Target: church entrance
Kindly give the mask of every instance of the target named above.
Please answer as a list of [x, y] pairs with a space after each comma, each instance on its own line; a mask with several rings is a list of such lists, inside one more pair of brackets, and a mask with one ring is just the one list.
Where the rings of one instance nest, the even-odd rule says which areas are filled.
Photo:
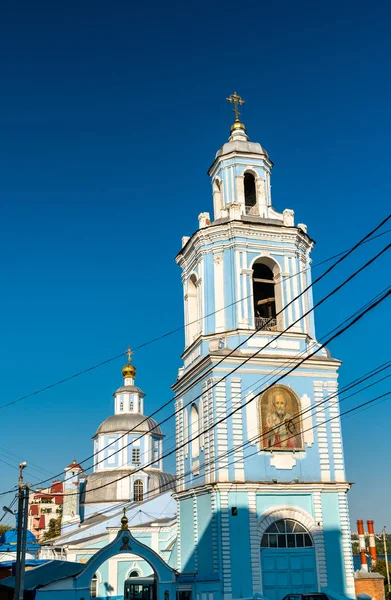
[[318, 591], [315, 549], [310, 535], [306, 529], [299, 523], [290, 519], [282, 519], [272, 523], [263, 535], [261, 543], [261, 562], [263, 586], [263, 594], [271, 600], [281, 600], [286, 594], [295, 593], [313, 593]]
[[156, 584], [155, 577], [132, 577], [126, 580], [124, 586], [124, 600], [156, 600], [157, 596], [156, 591]]

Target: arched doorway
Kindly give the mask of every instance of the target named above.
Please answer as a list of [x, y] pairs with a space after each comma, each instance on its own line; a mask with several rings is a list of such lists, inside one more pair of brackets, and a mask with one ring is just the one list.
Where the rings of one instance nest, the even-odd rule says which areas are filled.
[[280, 600], [287, 594], [313, 593], [318, 591], [318, 584], [316, 562], [316, 555], [312, 537], [307, 529], [297, 521], [288, 518], [274, 521], [265, 531], [261, 539], [261, 562], [263, 586], [263, 594], [272, 600]]
[[[121, 520], [122, 526], [114, 540], [92, 555], [81, 572], [74, 576], [75, 585], [79, 591], [80, 597], [86, 600], [90, 597], [91, 588], [97, 584], [96, 598], [105, 598], [109, 596], [116, 596], [123, 597], [125, 580], [131, 581], [131, 585], [142, 585], [141, 589], [133, 590], [132, 600], [174, 600], [176, 587], [176, 572], [153, 550], [132, 536], [127, 527], [127, 520], [125, 516]], [[131, 571], [137, 571], [140, 576], [127, 579]], [[68, 589], [69, 583], [65, 577], [62, 582], [64, 589]], [[99, 574], [97, 583], [95, 579], [96, 574]]]

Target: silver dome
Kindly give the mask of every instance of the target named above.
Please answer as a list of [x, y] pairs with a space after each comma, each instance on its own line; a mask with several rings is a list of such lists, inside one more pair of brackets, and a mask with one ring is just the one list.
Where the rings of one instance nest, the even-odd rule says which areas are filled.
[[229, 154], [233, 152], [262, 155], [268, 158], [268, 153], [259, 143], [247, 141], [236, 139], [226, 143], [220, 148], [216, 154], [216, 159], [221, 156]]
[[101, 424], [98, 428], [93, 438], [101, 434], [116, 433], [131, 431], [146, 433], [150, 432], [154, 434], [154, 435], [163, 436], [162, 432], [160, 427], [154, 419], [138, 413], [125, 413], [110, 416], [104, 421]]

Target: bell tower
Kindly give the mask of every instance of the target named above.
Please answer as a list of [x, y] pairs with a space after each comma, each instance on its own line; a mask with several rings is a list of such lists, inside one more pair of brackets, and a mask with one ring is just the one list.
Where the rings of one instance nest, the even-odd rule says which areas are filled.
[[[192, 236], [182, 238], [182, 248], [176, 258], [181, 269], [184, 293], [185, 341], [183, 364], [173, 387], [176, 397], [178, 532], [178, 569], [206, 575], [213, 571], [225, 600], [261, 594], [279, 600], [286, 594], [329, 590], [353, 598], [354, 588], [346, 491], [350, 488], [345, 476], [337, 391], [339, 362], [324, 349], [281, 380], [281, 376], [317, 347], [312, 307], [310, 252], [314, 244], [304, 224], [295, 225], [293, 209], [278, 211], [272, 206], [270, 180], [273, 164], [262, 145], [251, 141], [239, 116], [239, 107], [245, 102], [235, 92], [227, 99], [234, 107], [235, 118], [228, 141], [219, 149], [208, 172], [212, 184], [213, 218], [207, 211], [198, 215], [199, 226]], [[289, 571], [292, 553], [301, 575]], [[337, 572], [330, 560], [336, 557], [339, 566]], [[275, 548], [283, 559], [277, 565]], [[324, 423], [332, 415], [333, 422]]]

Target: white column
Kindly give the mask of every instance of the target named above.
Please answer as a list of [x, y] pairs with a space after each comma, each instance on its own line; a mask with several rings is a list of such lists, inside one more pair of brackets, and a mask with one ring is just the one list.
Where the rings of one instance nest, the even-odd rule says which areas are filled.
[[326, 419], [326, 412], [325, 414], [326, 403], [324, 402], [323, 383], [322, 381], [314, 381], [314, 393], [316, 409], [316, 416], [317, 432], [319, 452], [321, 476], [321, 481], [330, 481], [331, 479], [330, 467], [329, 448], [326, 424], [324, 422]]
[[258, 533], [258, 524], [256, 504], [256, 493], [253, 491], [249, 491], [248, 494], [249, 521], [250, 541], [251, 570], [252, 576], [253, 597], [256, 594], [262, 594], [262, 584], [260, 562], [260, 541]]
[[294, 322], [293, 315], [293, 310], [291, 302], [292, 298], [291, 275], [290, 271], [289, 258], [288, 256], [284, 256], [284, 268], [286, 275], [284, 282], [283, 287], [285, 291], [286, 298], [286, 302], [285, 306], [288, 306], [284, 311], [285, 329]]
[[346, 595], [351, 598], [355, 598], [354, 572], [351, 545], [351, 536], [347, 496], [345, 492], [338, 493], [340, 519], [342, 539], [342, 545], [343, 561], [345, 568], [346, 591]]
[[215, 316], [215, 332], [221, 332], [225, 330], [225, 312], [224, 308], [225, 304], [224, 291], [224, 268], [223, 253], [218, 253], [213, 256], [214, 264], [214, 286]]
[[193, 497], [193, 523], [194, 545], [194, 568], [197, 573], [198, 570], [198, 529], [197, 506], [197, 498], [195, 494]]
[[243, 447], [240, 447], [243, 442], [243, 431], [242, 412], [241, 405], [242, 407], [241, 392], [241, 378], [231, 378], [231, 393], [232, 411], [240, 407], [240, 409], [232, 415], [233, 446], [239, 446], [237, 450], [234, 451], [234, 477], [235, 481], [245, 481], [245, 476], [243, 454]]
[[[297, 271], [296, 261], [296, 257], [292, 257], [288, 260], [290, 260], [291, 267], [290, 271], [292, 275], [291, 280], [292, 284], [292, 288], [293, 298], [296, 298], [293, 303], [294, 309], [294, 322], [301, 318], [302, 314], [300, 304], [300, 299], [298, 298], [299, 292], [299, 283], [298, 279], [299, 275]], [[291, 331], [302, 331], [302, 321], [298, 321], [291, 329]]]
[[240, 274], [241, 270], [240, 265], [240, 253], [236, 248], [234, 251], [234, 259], [235, 281], [235, 292], [233, 295], [233, 299], [236, 303], [237, 325], [240, 328], [243, 324], [242, 297], [241, 289]]
[[223, 592], [224, 600], [232, 600], [231, 567], [231, 544], [229, 526], [228, 492], [221, 490], [220, 495], [221, 532], [221, 552], [222, 560], [223, 582]]
[[[218, 424], [215, 429], [216, 431], [216, 444], [217, 448], [216, 455], [216, 465], [218, 481], [223, 482], [227, 482], [229, 479], [229, 472], [228, 468], [229, 456], [227, 456], [228, 448], [228, 438], [227, 421], [225, 420]], [[217, 384], [214, 389], [215, 394], [216, 416], [216, 422], [226, 417], [226, 382], [222, 381]]]
[[314, 512], [315, 521], [319, 528], [317, 532], [312, 534], [317, 536], [316, 551], [316, 557], [319, 591], [321, 591], [321, 588], [327, 587], [327, 573], [325, 549], [324, 544], [323, 521], [321, 498], [320, 492], [314, 492], [313, 496]]
[[[183, 406], [183, 399], [178, 399], [175, 404], [176, 416], [176, 442], [177, 446], [181, 446], [184, 441], [184, 422], [182, 406]], [[184, 447], [177, 449], [176, 456], [176, 471], [178, 478], [176, 485], [178, 491], [182, 490], [184, 486], [184, 482], [182, 477], [184, 473]]]
[[327, 393], [329, 397], [329, 416], [331, 420], [329, 426], [331, 431], [332, 451], [334, 470], [334, 477], [335, 481], [345, 481], [345, 472], [343, 452], [341, 428], [339, 413], [339, 400], [337, 394], [337, 383], [333, 381], [327, 383]]

